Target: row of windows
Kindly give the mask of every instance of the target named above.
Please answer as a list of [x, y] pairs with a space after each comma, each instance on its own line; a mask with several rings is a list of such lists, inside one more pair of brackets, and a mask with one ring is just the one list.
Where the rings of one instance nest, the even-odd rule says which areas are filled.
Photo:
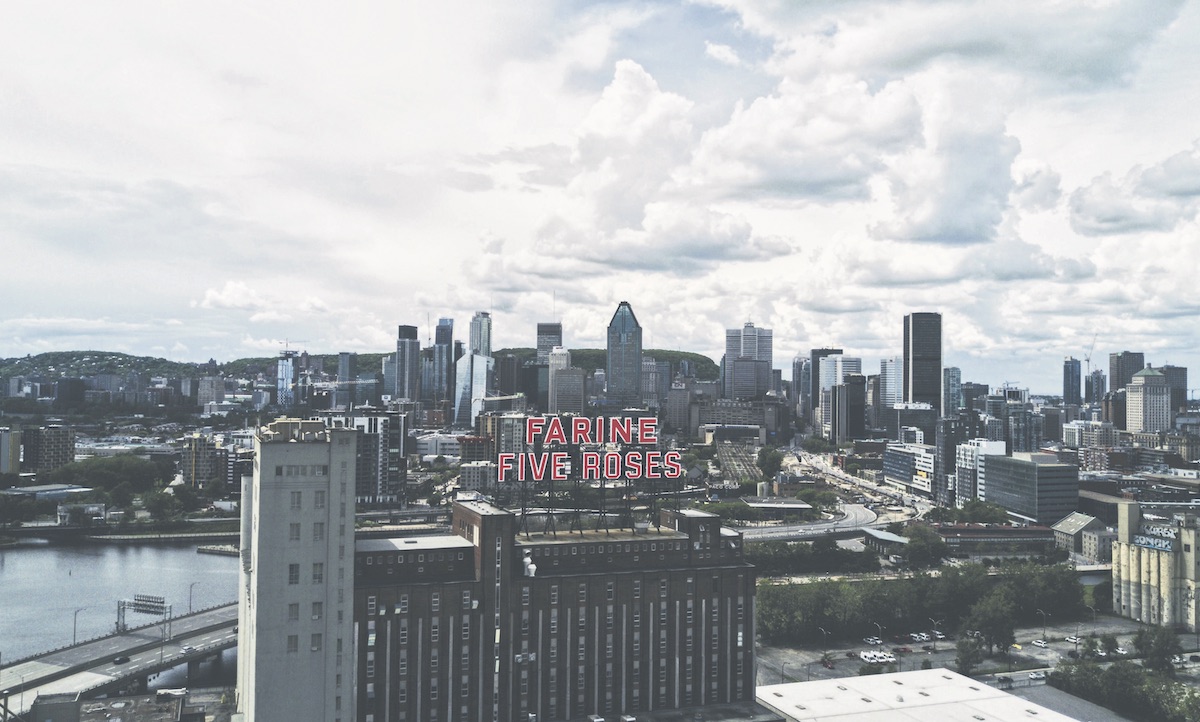
[[[325, 530], [326, 526], [324, 522], [314, 522], [312, 529], [312, 540], [316, 542], [324, 541], [325, 537]], [[297, 522], [289, 523], [289, 541], [296, 542], [301, 540], [301, 524]]]
[[[296, 585], [300, 583], [300, 564], [291, 562], [288, 566], [288, 585]], [[324, 563], [317, 562], [312, 564], [312, 584], [322, 584], [324, 581]]]
[[[379, 614], [386, 614], [386, 603], [381, 605], [377, 604], [377, 597], [373, 595], [368, 595], [366, 602], [368, 617], [376, 614], [377, 608]], [[409, 604], [409, 594], [401, 594], [394, 608], [394, 613], [403, 614], [408, 612]], [[440, 611], [441, 592], [432, 592], [429, 598], [430, 611], [435, 613]], [[469, 609], [472, 605], [471, 590], [464, 590], [461, 597], [463, 609]]]
[[[289, 493], [289, 505], [291, 510], [295, 511], [303, 509], [303, 491], [296, 490]], [[324, 509], [326, 506], [326, 501], [327, 495], [325, 490], [314, 490], [314, 509]]]
[[308, 476], [321, 477], [326, 477], [330, 474], [328, 465], [275, 465], [275, 476], [280, 477], [304, 477]]
[[[686, 542], [676, 541], [674, 542], [645, 542], [575, 545], [569, 547], [563, 546], [531, 547], [532, 556], [556, 557], [561, 556], [596, 554], [615, 554], [622, 553], [622, 548], [625, 553], [631, 553], [665, 551], [680, 551], [684, 550]], [[569, 548], [570, 552], [565, 551]]]
[[[427, 554], [421, 553], [416, 554], [410, 553], [406, 554], [382, 554], [365, 556], [366, 564], [370, 566], [376, 564], [382, 565], [389, 564], [420, 563], [425, 563]], [[454, 552], [430, 552], [428, 561], [433, 562], [447, 561], [447, 554], [450, 561], [455, 561]], [[464, 552], [457, 552], [457, 560], [461, 562], [464, 558]]]

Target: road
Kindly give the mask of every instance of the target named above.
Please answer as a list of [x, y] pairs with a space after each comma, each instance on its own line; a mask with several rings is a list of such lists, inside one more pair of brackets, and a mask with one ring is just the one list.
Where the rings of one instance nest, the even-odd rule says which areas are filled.
[[772, 539], [790, 539], [805, 538], [835, 532], [857, 529], [877, 522], [877, 515], [863, 505], [849, 504], [842, 507], [846, 517], [834, 520], [766, 527], [745, 527], [741, 529], [744, 539], [751, 541], [758, 541]]
[[[6, 694], [12, 711], [26, 712], [39, 693], [47, 694], [83, 691], [116, 683], [121, 680], [142, 677], [189, 661], [203, 659], [228, 648], [236, 646], [237, 636], [233, 629], [237, 619], [237, 604], [230, 604], [133, 630], [53, 651], [0, 669], [0, 695]], [[122, 656], [130, 658], [128, 662], [117, 664], [112, 660]]]

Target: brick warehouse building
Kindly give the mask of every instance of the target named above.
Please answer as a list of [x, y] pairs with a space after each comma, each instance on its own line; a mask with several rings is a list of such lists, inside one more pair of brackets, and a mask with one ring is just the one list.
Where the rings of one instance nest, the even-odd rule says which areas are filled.
[[718, 516], [692, 510], [662, 510], [657, 527], [526, 534], [517, 515], [476, 497], [453, 503], [451, 535], [362, 540], [355, 544], [354, 599], [357, 719], [366, 722], [390, 720], [528, 722], [616, 716], [754, 699], [754, 569], [744, 560], [741, 533], [722, 528]]

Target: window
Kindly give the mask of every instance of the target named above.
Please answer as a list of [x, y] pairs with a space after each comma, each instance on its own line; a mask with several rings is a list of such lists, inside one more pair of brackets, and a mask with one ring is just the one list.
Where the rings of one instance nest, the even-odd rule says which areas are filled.
[[301, 510], [302, 491], [292, 491], [290, 494], [290, 506], [291, 510]]
[[558, 604], [558, 595], [559, 591], [557, 585], [552, 585], [550, 589], [550, 604]]
[[462, 605], [464, 610], [470, 608], [471, 604], [471, 592], [468, 590], [462, 592]]
[[300, 565], [297, 563], [288, 564], [288, 585], [294, 585], [299, 584]]
[[408, 640], [408, 629], [406, 623], [402, 623], [402, 624], [399, 630], [399, 644], [406, 644]]
[[550, 609], [550, 625], [549, 630], [551, 634], [557, 633], [558, 629], [558, 609]]
[[637, 599], [641, 597], [641, 582], [636, 580], [633, 584], [633, 598]]
[[290, 603], [288, 606], [288, 621], [299, 621], [299, 603]]
[[277, 465], [275, 468], [275, 475], [278, 476], [283, 476], [284, 474], [284, 467], [281, 465]]
[[313, 528], [313, 541], [323, 541], [325, 537], [325, 522], [315, 522]]
[[312, 620], [319, 620], [323, 618], [323, 602], [312, 602]]
[[322, 633], [315, 633], [311, 635], [311, 651], [320, 651], [322, 648]]
[[315, 493], [314, 505], [316, 509], [324, 509], [326, 504], [326, 490], [317, 490]]
[[294, 653], [298, 652], [298, 635], [288, 635], [287, 640], [287, 653]]
[[324, 563], [313, 563], [312, 568], [312, 584], [323, 584], [324, 574]]
[[530, 589], [527, 585], [522, 587], [521, 593], [522, 605], [524, 606], [528, 606], [530, 602]]
[[431, 672], [436, 673], [438, 670], [439, 661], [439, 657], [437, 649], [431, 650], [430, 663], [430, 668]]
[[299, 522], [289, 523], [289, 541], [300, 541], [301, 525]]
[[399, 609], [399, 613], [407, 613], [408, 609], [408, 596], [409, 595], [405, 594], [400, 596]]
[[431, 642], [435, 643], [439, 641], [439, 625], [436, 620], [431, 623], [430, 638]]
[[439, 611], [440, 603], [440, 594], [434, 591], [431, 595], [431, 611], [435, 613]]
[[615, 592], [615, 587], [614, 583], [610, 582], [606, 584], [606, 599], [611, 602], [614, 598]]
[[464, 619], [461, 625], [461, 638], [464, 640], [469, 640], [470, 636], [470, 622], [468, 619]]

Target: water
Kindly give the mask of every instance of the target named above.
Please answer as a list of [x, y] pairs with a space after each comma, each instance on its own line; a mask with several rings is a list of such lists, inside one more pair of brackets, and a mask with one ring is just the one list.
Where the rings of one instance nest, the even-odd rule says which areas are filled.
[[[15, 547], [0, 547], [0, 653], [3, 663], [72, 644], [73, 623], [77, 615], [77, 637], [80, 641], [112, 633], [115, 629], [118, 601], [139, 594], [162, 595], [178, 617], [188, 611], [190, 586], [192, 608], [198, 609], [236, 601], [238, 558], [196, 553], [196, 544], [128, 544], [52, 545], [34, 540]], [[126, 622], [131, 627], [153, 622], [155, 617], [127, 612]]]

